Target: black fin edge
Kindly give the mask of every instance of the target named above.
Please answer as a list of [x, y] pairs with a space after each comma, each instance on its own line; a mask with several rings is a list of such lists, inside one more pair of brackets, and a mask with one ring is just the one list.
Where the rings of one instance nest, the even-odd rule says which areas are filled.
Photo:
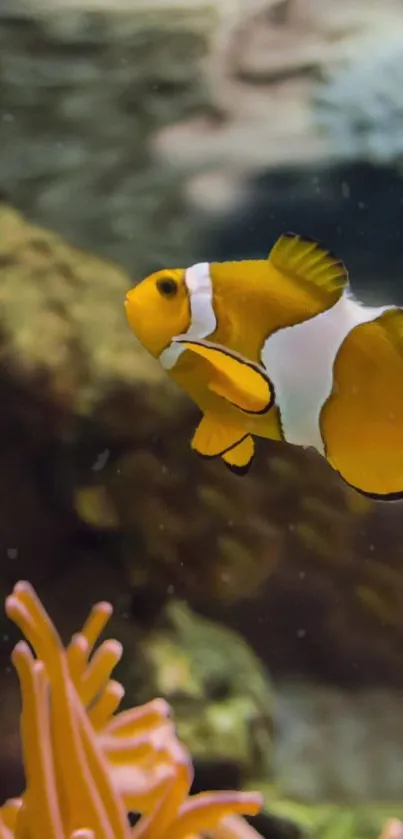
[[[243, 466], [238, 466], [234, 464], [229, 464], [221, 455], [222, 461], [229, 471], [238, 476], [243, 476], [248, 473], [255, 459], [256, 455], [256, 451], [255, 449], [248, 463]], [[247, 434], [242, 440], [226, 452], [228, 453], [242, 443], [247, 437], [251, 437], [253, 442], [254, 442], [252, 434]]]
[[346, 480], [343, 476], [342, 473], [336, 470], [339, 475], [345, 484], [354, 490], [361, 495], [375, 501], [389, 503], [403, 500], [403, 490], [396, 492], [381, 494], [368, 492], [360, 489]]
[[272, 408], [275, 403], [275, 391], [273, 383], [267, 374], [265, 368], [250, 361], [218, 344], [202, 340], [184, 339], [175, 339], [175, 343], [183, 344], [188, 343], [193, 343], [201, 346], [205, 345], [210, 348], [218, 350], [223, 354], [230, 358], [235, 358], [239, 363], [255, 370], [255, 372], [259, 373], [266, 382], [269, 388], [270, 393], [270, 397], [269, 401], [265, 407], [258, 411], [249, 411], [242, 408], [238, 405], [230, 400], [224, 400], [239, 410], [248, 415], [258, 416], [266, 414]]
[[247, 465], [243, 466], [237, 466], [229, 464], [224, 460], [223, 461], [224, 465], [226, 466], [228, 470], [237, 476], [241, 477], [246, 475], [249, 471], [253, 463], [255, 456], [253, 456]]
[[200, 452], [196, 449], [192, 448], [192, 452], [193, 451], [202, 458], [206, 460], [211, 460], [217, 458], [222, 458], [222, 456], [229, 452], [234, 448], [239, 445], [249, 436], [252, 436], [248, 433], [247, 433], [235, 443], [232, 444], [223, 450], [214, 454], [205, 454]]

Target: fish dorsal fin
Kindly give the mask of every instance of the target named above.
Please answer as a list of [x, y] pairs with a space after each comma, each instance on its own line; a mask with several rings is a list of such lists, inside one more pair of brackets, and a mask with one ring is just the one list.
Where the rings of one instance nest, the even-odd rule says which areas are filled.
[[301, 283], [309, 284], [327, 307], [334, 305], [341, 297], [349, 282], [347, 269], [342, 261], [314, 240], [291, 233], [285, 233], [278, 239], [268, 256], [269, 261], [277, 271]]
[[244, 412], [252, 414], [262, 414], [270, 410], [274, 402], [274, 391], [273, 386], [264, 369], [233, 351], [202, 339], [198, 340], [190, 340], [185, 337], [177, 337], [172, 340], [182, 345], [189, 351], [202, 358], [209, 364], [211, 373], [208, 385], [210, 390]]

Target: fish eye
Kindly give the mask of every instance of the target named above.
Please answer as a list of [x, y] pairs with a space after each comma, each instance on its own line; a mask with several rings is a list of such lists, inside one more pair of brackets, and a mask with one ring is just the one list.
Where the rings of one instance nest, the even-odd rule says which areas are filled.
[[177, 282], [174, 279], [167, 277], [157, 280], [157, 288], [161, 295], [165, 297], [172, 297], [176, 295], [178, 288]]

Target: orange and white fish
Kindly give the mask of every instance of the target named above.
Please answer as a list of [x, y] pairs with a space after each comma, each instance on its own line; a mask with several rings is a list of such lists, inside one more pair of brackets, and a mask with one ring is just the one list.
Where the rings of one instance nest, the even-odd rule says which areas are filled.
[[203, 416], [190, 445], [201, 455], [221, 458], [230, 469], [243, 475], [248, 469], [255, 453], [254, 436], [286, 441], [294, 445], [315, 448], [343, 478], [360, 492], [387, 500], [403, 495], [403, 310], [394, 306], [368, 307], [360, 304], [351, 294], [347, 270], [342, 262], [314, 241], [287, 233], [276, 242], [267, 259], [197, 264], [185, 269], [165, 269], [149, 276], [128, 292], [125, 305], [128, 322], [138, 339], [201, 409]]

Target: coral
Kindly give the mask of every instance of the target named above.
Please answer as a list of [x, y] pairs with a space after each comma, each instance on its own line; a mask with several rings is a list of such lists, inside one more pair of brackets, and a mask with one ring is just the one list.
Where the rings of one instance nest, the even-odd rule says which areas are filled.
[[[106, 603], [96, 604], [80, 633], [74, 635], [67, 649], [63, 648], [59, 636], [31, 586], [20, 581], [6, 601], [6, 613], [20, 628], [36, 654], [36, 659], [26, 641], [17, 644], [12, 657], [19, 676], [23, 702], [21, 728], [27, 787], [21, 798], [7, 801], [0, 811], [0, 839], [34, 839], [130, 839], [184, 839], [208, 834], [221, 839], [257, 839], [257, 833], [239, 818], [238, 813], [254, 814], [261, 808], [260, 794], [235, 792], [210, 793], [188, 796], [192, 778], [192, 770], [188, 753], [178, 740], [165, 701], [156, 700], [144, 706], [116, 713], [124, 688], [109, 677], [122, 652], [121, 645], [115, 640], [104, 641], [91, 658], [91, 653], [110, 615], [111, 607]], [[127, 812], [141, 813], [140, 819], [133, 830], [128, 827]]]

